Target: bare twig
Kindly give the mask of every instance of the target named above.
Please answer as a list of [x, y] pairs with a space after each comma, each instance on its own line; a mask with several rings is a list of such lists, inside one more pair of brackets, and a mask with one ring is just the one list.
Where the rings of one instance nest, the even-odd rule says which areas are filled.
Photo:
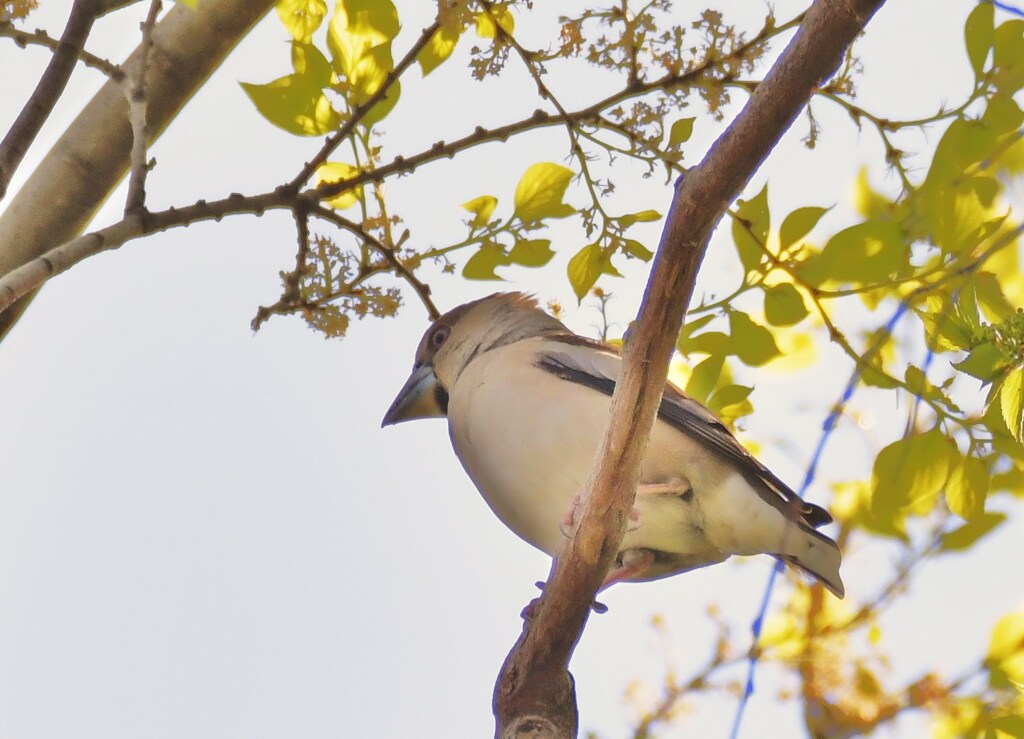
[[145, 184], [149, 166], [147, 159], [148, 131], [147, 120], [147, 76], [149, 72], [149, 60], [152, 47], [152, 33], [162, 5], [161, 0], [152, 0], [146, 19], [141, 24], [142, 39], [140, 45], [139, 63], [132, 73], [126, 94], [132, 134], [131, 163], [125, 213], [142, 212], [145, 208]]
[[662, 393], [674, 341], [693, 290], [696, 274], [712, 231], [725, 211], [808, 101], [814, 89], [838, 69], [844, 51], [884, 0], [848, 0], [844, 4], [818, 0], [808, 12], [800, 29], [742, 111], [707, 154], [679, 183], [637, 323], [626, 336], [623, 372], [613, 398], [610, 425], [603, 442], [599, 465], [591, 477], [579, 529], [557, 558], [551, 576], [519, 640], [504, 665], [495, 690], [494, 705], [500, 739], [513, 736], [527, 722], [538, 729], [537, 736], [574, 737], [577, 723], [574, 687], [566, 666], [588, 617], [595, 593], [617, 553], [633, 500], [640, 465]]
[[[10, 21], [0, 22], [0, 37], [10, 38], [19, 46], [23, 48], [29, 45], [41, 46], [56, 52], [61, 42], [40, 29], [31, 32], [19, 29]], [[123, 78], [123, 72], [117, 64], [82, 49], [78, 53], [78, 60], [86, 66], [102, 71], [107, 77], [116, 81]]]
[[64, 32], [51, 59], [31, 96], [0, 145], [0, 199], [4, 198], [11, 179], [27, 151], [61, 95], [74, 68], [97, 15], [97, 0], [75, 0]]

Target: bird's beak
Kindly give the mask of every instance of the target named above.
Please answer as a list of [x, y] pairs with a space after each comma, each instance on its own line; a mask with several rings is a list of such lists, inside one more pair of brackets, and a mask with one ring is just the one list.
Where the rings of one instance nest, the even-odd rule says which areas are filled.
[[382, 421], [382, 427], [417, 418], [445, 417], [447, 408], [447, 394], [436, 378], [432, 364], [426, 363], [415, 368], [393, 402]]

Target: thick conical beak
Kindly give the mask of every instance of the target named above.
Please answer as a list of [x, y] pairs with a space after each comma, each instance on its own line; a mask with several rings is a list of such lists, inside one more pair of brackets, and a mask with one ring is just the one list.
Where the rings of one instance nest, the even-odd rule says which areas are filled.
[[417, 418], [445, 417], [447, 408], [447, 394], [437, 380], [432, 365], [428, 363], [415, 368], [393, 402], [382, 421], [382, 427]]

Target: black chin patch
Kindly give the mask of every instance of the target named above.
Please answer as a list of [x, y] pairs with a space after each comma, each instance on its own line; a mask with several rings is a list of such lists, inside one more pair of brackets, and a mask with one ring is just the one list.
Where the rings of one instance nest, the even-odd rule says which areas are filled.
[[440, 383], [436, 383], [434, 387], [434, 391], [436, 403], [443, 413], [447, 414], [448, 409], [449, 395], [447, 391]]

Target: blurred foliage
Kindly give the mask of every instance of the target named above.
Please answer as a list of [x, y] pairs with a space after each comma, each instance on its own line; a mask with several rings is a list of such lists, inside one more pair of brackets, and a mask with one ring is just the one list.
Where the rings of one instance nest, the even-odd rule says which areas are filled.
[[[963, 62], [974, 72], [972, 89], [923, 118], [903, 122], [860, 107], [854, 93], [860, 62], [852, 52], [835, 78], [818, 90], [808, 112], [808, 147], [822, 134], [814, 112], [820, 105], [840, 106], [855, 124], [880, 138], [885, 165], [901, 183], [897, 193], [877, 190], [864, 170], [856, 182], [857, 218], [843, 223], [826, 202], [772, 214], [771, 186], [737, 203], [729, 214], [738, 267], [732, 293], [691, 308], [676, 345], [688, 368], [674, 379], [731, 424], [752, 412], [751, 387], [734, 382], [734, 364], [793, 371], [814, 361], [829, 341], [846, 353], [854, 383], [907, 400], [906, 433], [878, 451], [870, 477], [835, 482], [833, 505], [841, 543], [884, 538], [902, 551], [889, 583], [876, 596], [854, 591], [843, 603], [812, 586], [795, 582], [785, 606], [770, 618], [758, 648], [760, 659], [784, 665], [800, 680], [799, 700], [811, 735], [835, 737], [862, 735], [912, 709], [932, 715], [936, 736], [1024, 736], [1024, 614], [1009, 614], [993, 626], [990, 649], [966, 674], [951, 678], [929, 672], [899, 684], [887, 678], [892, 652], [879, 628], [878, 615], [906, 592], [906, 584], [929, 560], [969, 550], [1006, 520], [989, 502], [1024, 496], [1024, 283], [1020, 268], [1021, 217], [1009, 207], [1006, 192], [1024, 181], [1021, 92], [1024, 82], [1024, 20], [996, 21], [993, 4], [979, 3], [965, 20]], [[629, 158], [647, 175], [680, 176], [684, 150], [696, 126], [717, 124], [731, 95], [753, 90], [766, 54], [800, 22], [767, 17], [758, 33], [747, 36], [713, 10], [679, 23], [685, 12], [664, 0], [624, 1], [565, 16], [546, 43], [526, 49], [517, 34], [531, 22], [529, 1], [441, 0], [436, 21], [411, 48], [394, 49], [401, 25], [393, 0], [281, 0], [278, 13], [291, 39], [291, 71], [268, 83], [242, 85], [259, 112], [271, 123], [296, 136], [326, 136], [326, 143], [301, 184], [335, 183], [323, 203], [340, 213], [337, 233], [312, 234], [300, 248], [298, 312], [326, 335], [344, 335], [350, 316], [395, 314], [402, 297], [386, 278], [460, 273], [465, 279], [496, 280], [504, 269], [545, 267], [557, 253], [544, 232], [556, 219], [577, 219], [585, 236], [567, 260], [567, 280], [580, 301], [594, 290], [605, 316], [606, 285], [626, 259], [651, 260], [654, 245], [642, 243], [633, 226], [662, 218], [656, 210], [616, 213], [609, 196], [624, 184], [596, 175], [595, 160]], [[529, 74], [547, 111], [487, 128], [464, 122], [471, 135], [382, 161], [386, 119], [401, 104], [402, 86], [423, 85], [470, 36], [469, 73], [478, 80], [498, 76], [514, 63]], [[564, 130], [568, 163], [534, 162], [525, 167], [513, 189], [496, 182], [464, 204], [463, 237], [431, 246], [429, 235], [410, 233], [387, 199], [383, 181], [490, 142], [554, 127]], [[640, 713], [635, 737], [648, 737], [679, 716], [679, 705], [712, 686], [719, 670], [743, 657], [723, 626], [709, 661], [690, 681], [668, 675], [661, 695]], [[547, 85], [553, 73], [575, 65], [607, 73], [608, 86], [595, 88], [590, 102], [570, 111]], [[926, 167], [909, 168], [901, 137], [916, 130], [937, 138]], [[705, 118], [679, 115], [700, 104]]]

